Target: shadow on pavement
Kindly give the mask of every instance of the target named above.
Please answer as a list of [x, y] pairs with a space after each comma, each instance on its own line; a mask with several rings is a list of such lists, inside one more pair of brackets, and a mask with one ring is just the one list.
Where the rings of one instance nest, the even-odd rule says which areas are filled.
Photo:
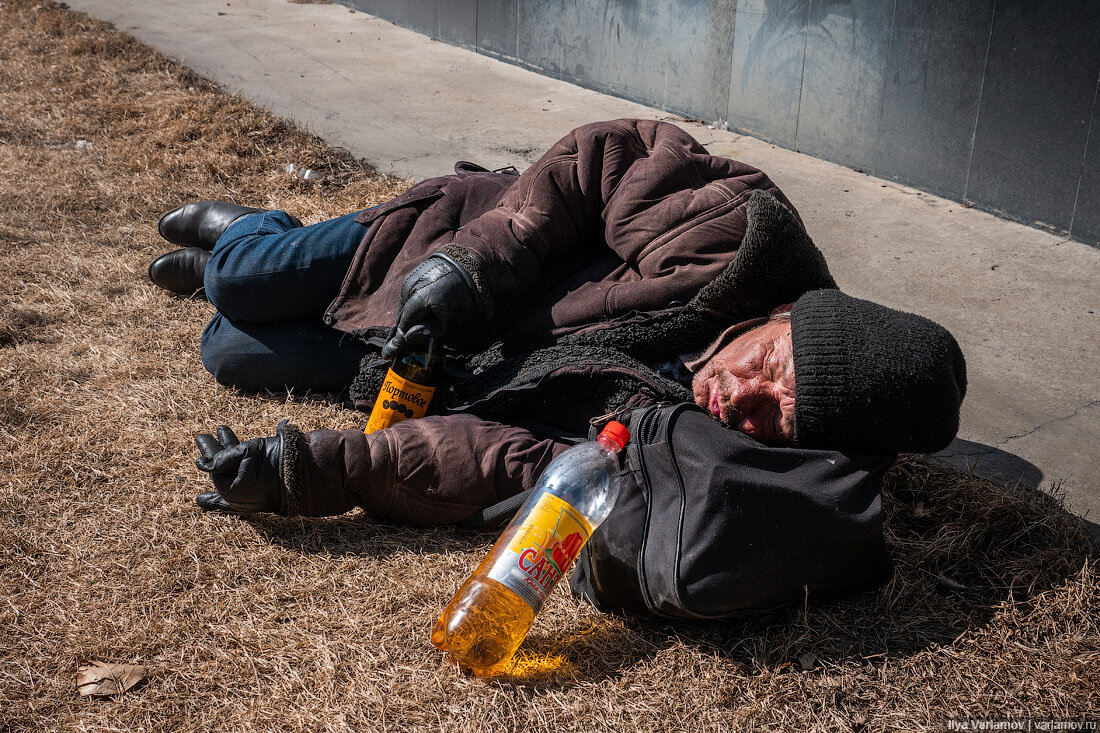
[[[935, 460], [944, 462], [968, 474], [972, 474], [1003, 487], [1011, 489], [1028, 488], [1042, 490], [1044, 479], [1043, 471], [1030, 462], [1014, 454], [989, 445], [956, 438], [947, 448], [931, 456]], [[1083, 517], [1078, 517], [1079, 521], [1083, 524], [1095, 540], [1100, 541], [1100, 524]], [[1053, 485], [1049, 491], [1054, 495], [1062, 499], [1057, 485]]]
[[1041, 486], [1043, 474], [1039, 468], [1030, 462], [1013, 454], [992, 446], [956, 438], [947, 448], [933, 455], [935, 459], [943, 461], [967, 473], [971, 473], [1003, 486], [1014, 488], [1020, 486], [1036, 488]]

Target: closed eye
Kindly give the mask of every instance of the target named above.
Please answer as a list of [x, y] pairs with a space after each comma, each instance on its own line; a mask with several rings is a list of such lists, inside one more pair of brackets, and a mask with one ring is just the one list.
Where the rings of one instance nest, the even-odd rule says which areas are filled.
[[767, 377], [770, 365], [769, 362], [769, 350], [761, 344], [753, 354], [751, 363], [754, 374], [758, 374]]
[[786, 375], [789, 364], [787, 360], [780, 356], [778, 351], [772, 351], [774, 357], [769, 362], [768, 378], [774, 383], [779, 381]]

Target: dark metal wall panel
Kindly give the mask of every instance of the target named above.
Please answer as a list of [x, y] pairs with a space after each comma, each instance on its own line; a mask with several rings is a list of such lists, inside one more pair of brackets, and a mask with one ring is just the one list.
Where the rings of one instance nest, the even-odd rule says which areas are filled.
[[994, 4], [994, 0], [897, 0], [885, 71], [885, 81], [875, 174], [922, 186], [946, 196], [961, 200], [964, 192]]
[[735, 0], [699, 0], [687, 3], [671, 3], [664, 0], [615, 0], [608, 3], [610, 11], [604, 28], [605, 38], [600, 46], [605, 52], [600, 66], [606, 70], [608, 89], [615, 94], [665, 110], [684, 113], [709, 121], [725, 120], [727, 103]]
[[477, 51], [511, 60], [517, 60], [517, 25], [519, 0], [477, 0]]
[[561, 43], [562, 49], [561, 78], [587, 87], [604, 90], [608, 90], [609, 76], [605, 63], [608, 57], [606, 50], [601, 47], [607, 37], [605, 29], [610, 24], [609, 16], [613, 17], [612, 0], [567, 0], [563, 4]]
[[517, 26], [520, 30], [517, 40], [517, 50], [519, 59], [526, 65], [550, 76], [558, 77], [562, 76], [563, 36], [565, 0], [520, 0]]
[[403, 7], [395, 0], [345, 0], [347, 5], [358, 10], [378, 16], [396, 24], [400, 24], [398, 18], [404, 18]]
[[439, 39], [470, 49], [476, 49], [477, 37], [477, 0], [439, 0]]
[[406, 4], [407, 22], [407, 27], [411, 29], [434, 38], [439, 38], [440, 18], [440, 7], [442, 0], [407, 0]]
[[872, 169], [875, 161], [886, 64], [894, 3], [880, 0], [812, 0], [806, 32], [806, 52], [795, 148], [867, 170]]
[[650, 64], [660, 63], [665, 69], [662, 87], [656, 87], [653, 82], [658, 76], [643, 84], [640, 78], [636, 84], [647, 91], [643, 100], [664, 110], [682, 113], [709, 121], [725, 121], [728, 101], [736, 0], [711, 0], [680, 5], [659, 0], [650, 0], [651, 9], [640, 24], [632, 40], [633, 46], [638, 49], [653, 48], [651, 38], [666, 38], [663, 49], [648, 52]]
[[1100, 4], [1091, 0], [1065, 0], [1056, 4], [1017, 0], [998, 0], [993, 23], [966, 197], [980, 207], [1008, 213], [1017, 219], [1059, 230], [1068, 230], [1076, 196], [1100, 64], [1100, 43], [1096, 40], [1100, 21]]
[[439, 8], [441, 0], [348, 0], [347, 4], [360, 10], [385, 19], [393, 23], [436, 38], [439, 31]]
[[736, 9], [727, 118], [731, 128], [766, 139], [787, 147], [794, 147], [798, 116], [806, 43], [805, 27], [809, 16], [810, 0], [739, 0]]
[[712, 121], [725, 118], [734, 15], [736, 0], [699, 0], [689, 3], [670, 3], [665, 0], [568, 0], [552, 2], [520, 0], [518, 50], [519, 59], [526, 65], [580, 85], [601, 90], [670, 111], [680, 112]]
[[708, 122], [726, 119], [732, 129], [921, 188], [1056, 231], [1100, 245], [1100, 123], [1093, 106], [1100, 77], [1100, 1], [960, 0], [341, 0], [349, 5], [418, 31], [564, 80]]

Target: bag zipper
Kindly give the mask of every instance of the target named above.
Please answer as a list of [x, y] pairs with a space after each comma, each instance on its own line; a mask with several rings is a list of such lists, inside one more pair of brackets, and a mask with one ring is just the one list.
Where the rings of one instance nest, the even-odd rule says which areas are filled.
[[[727, 618], [730, 614], [705, 614], [694, 610], [684, 602], [681, 587], [680, 567], [683, 554], [684, 521], [686, 510], [686, 489], [682, 472], [671, 448], [669, 454], [677, 479], [681, 496], [680, 513], [677, 528], [676, 556], [674, 565], [673, 588], [679, 607], [686, 613], [697, 619], [704, 620], [711, 620]], [[671, 440], [674, 420], [682, 413], [689, 410], [703, 410], [692, 403], [684, 403], [679, 405], [671, 411], [665, 424], [666, 431], [665, 438], [671, 445]]]
[[657, 432], [657, 419], [655, 415], [655, 411], [660, 409], [660, 404], [651, 408], [642, 416], [639, 426], [639, 441], [643, 444], [647, 445], [653, 442]]
[[644, 455], [644, 446], [652, 443], [657, 431], [656, 427], [657, 415], [661, 409], [661, 405], [654, 405], [646, 409], [638, 421], [638, 428], [637, 433], [638, 441], [637, 452], [642, 475], [642, 482], [646, 505], [646, 517], [638, 557], [638, 574], [644, 602], [650, 611], [659, 616], [666, 616], [657, 609], [650, 591], [645, 566], [645, 550], [650, 529], [653, 500], [648, 470]]
[[677, 528], [676, 548], [673, 577], [673, 588], [678, 606], [686, 612], [698, 618], [706, 618], [690, 609], [683, 599], [681, 591], [680, 568], [683, 551], [683, 531], [686, 508], [686, 489], [681, 469], [671, 448], [671, 435], [675, 418], [688, 409], [699, 409], [693, 404], [681, 404], [671, 411], [665, 424], [665, 439], [670, 445], [669, 456], [677, 479], [680, 495], [680, 509]]

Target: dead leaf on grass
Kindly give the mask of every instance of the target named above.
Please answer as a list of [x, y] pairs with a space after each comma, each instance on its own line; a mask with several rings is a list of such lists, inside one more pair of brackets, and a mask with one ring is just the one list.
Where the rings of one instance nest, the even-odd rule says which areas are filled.
[[143, 666], [96, 661], [81, 666], [77, 671], [76, 684], [80, 696], [114, 696], [130, 689], [144, 678], [147, 673], [147, 668]]

